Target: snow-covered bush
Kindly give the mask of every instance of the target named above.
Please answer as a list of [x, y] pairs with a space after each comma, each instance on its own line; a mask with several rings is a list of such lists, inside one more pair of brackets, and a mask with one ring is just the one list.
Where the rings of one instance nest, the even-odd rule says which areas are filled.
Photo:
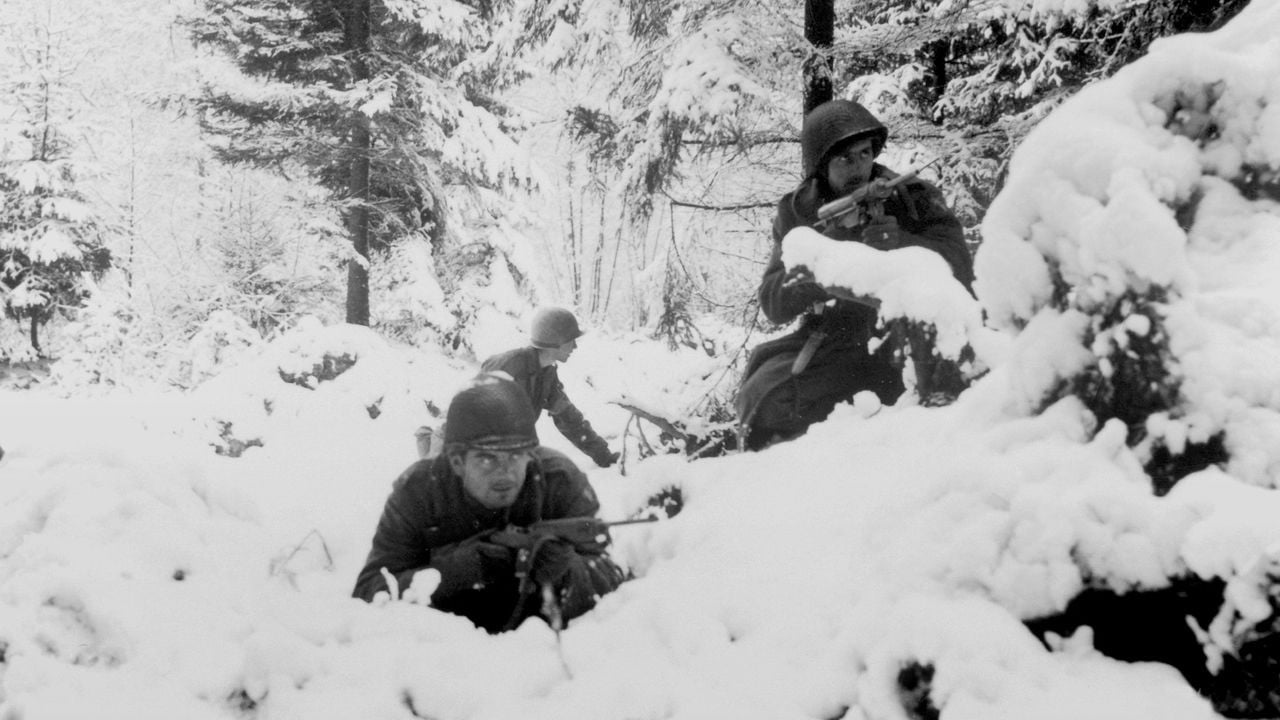
[[[1120, 438], [1138, 464], [1144, 491], [1186, 504], [1248, 496], [1269, 504], [1280, 481], [1280, 367], [1276, 362], [1280, 301], [1272, 285], [1280, 264], [1280, 217], [1276, 177], [1280, 176], [1280, 86], [1271, 80], [1280, 70], [1277, 6], [1255, 4], [1224, 29], [1207, 36], [1182, 36], [1156, 42], [1148, 56], [1072, 98], [1034, 130], [1013, 157], [1007, 187], [992, 205], [976, 260], [976, 288], [990, 323], [1015, 337], [1009, 359], [991, 383], [1007, 388], [1007, 409], [1032, 416], [1079, 402], [1090, 435]], [[1205, 672], [1198, 648], [1180, 650], [1183, 673], [1228, 714], [1275, 711], [1277, 694], [1250, 687], [1246, 679], [1270, 668], [1266, 648], [1276, 644], [1274, 608], [1255, 599], [1241, 620], [1241, 604], [1258, 584], [1257, 563], [1267, 563], [1267, 542], [1229, 551], [1202, 530], [1190, 533], [1174, 562], [1138, 587], [1163, 593], [1172, 633], [1180, 633], [1184, 615], [1207, 625], [1217, 604], [1238, 626], [1230, 643], [1231, 661]], [[1124, 602], [1094, 596], [1068, 606], [1068, 612], [1107, 614]], [[1122, 590], [1092, 567], [1084, 573], [1090, 589]], [[1226, 551], [1235, 561], [1208, 560]], [[1205, 596], [1216, 601], [1204, 617]]]
[[[1246, 481], [1274, 486], [1280, 459], [1270, 425], [1243, 421], [1280, 414], [1280, 402], [1269, 390], [1280, 378], [1256, 364], [1270, 342], [1257, 337], [1258, 322], [1280, 309], [1266, 288], [1251, 282], [1228, 293], [1219, 290], [1229, 268], [1243, 261], [1262, 268], [1271, 262], [1264, 247], [1277, 228], [1270, 191], [1280, 164], [1268, 115], [1276, 91], [1254, 79], [1271, 71], [1277, 61], [1262, 50], [1265, 40], [1243, 37], [1243, 49], [1221, 40], [1201, 45], [1183, 37], [1160, 42], [1149, 59], [1124, 70], [1110, 83], [1087, 90], [1033, 132], [1010, 172], [1010, 187], [996, 202], [986, 226], [987, 242], [977, 255], [977, 288], [993, 322], [1011, 328], [1030, 326], [1041, 316], [1083, 318], [1069, 342], [1084, 352], [1084, 363], [1076, 370], [1032, 388], [1040, 408], [1069, 393], [1081, 397], [1100, 420], [1119, 418], [1127, 424], [1130, 440], [1150, 460], [1162, 452], [1162, 465], [1192, 451], [1203, 456], [1183, 469], [1186, 473], [1213, 462], [1224, 463]], [[1210, 380], [1205, 374], [1228, 366], [1242, 374], [1234, 381]], [[1005, 281], [1011, 273], [1023, 278], [1019, 285]], [[1164, 489], [1178, 478], [1162, 477]]]
[[57, 361], [51, 366], [51, 380], [62, 393], [73, 394], [102, 390], [115, 386], [129, 386], [141, 378], [154, 377], [156, 369], [164, 362], [155, 357], [160, 354], [153, 338], [147, 337], [135, 313], [124, 300], [111, 293], [97, 291], [62, 332]]

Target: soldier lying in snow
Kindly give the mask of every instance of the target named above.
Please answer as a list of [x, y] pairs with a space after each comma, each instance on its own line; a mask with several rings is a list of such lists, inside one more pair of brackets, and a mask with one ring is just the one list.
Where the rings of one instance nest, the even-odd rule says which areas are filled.
[[561, 533], [555, 525], [540, 530], [536, 523], [547, 520], [594, 517], [600, 505], [584, 474], [563, 454], [539, 446], [533, 409], [523, 390], [508, 380], [486, 375], [454, 397], [446, 414], [445, 449], [442, 455], [413, 464], [396, 480], [379, 522], [365, 566], [359, 574], [353, 594], [368, 601], [384, 591], [396, 596], [421, 579], [420, 570], [435, 569], [440, 579], [429, 600], [434, 607], [467, 617], [490, 633], [513, 628], [530, 616], [541, 616], [555, 628], [592, 608], [599, 596], [616, 588], [624, 576], [605, 552], [609, 537], [588, 523], [581, 532]]

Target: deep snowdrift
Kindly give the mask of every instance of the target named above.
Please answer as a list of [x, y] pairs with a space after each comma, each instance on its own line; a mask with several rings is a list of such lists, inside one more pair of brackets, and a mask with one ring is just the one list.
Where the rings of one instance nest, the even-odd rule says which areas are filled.
[[[34, 393], [0, 393], [0, 705], [11, 718], [658, 718], [903, 718], [898, 676], [904, 667], [933, 667], [930, 700], [948, 720], [1008, 718], [1209, 718], [1214, 711], [1167, 665], [1121, 663], [1099, 655], [1083, 632], [1046, 651], [1021, 620], [1059, 611], [1083, 587], [1154, 588], [1184, 573], [1228, 578], [1239, 617], [1258, 620], [1271, 611], [1250, 575], [1280, 542], [1275, 482], [1280, 422], [1280, 294], [1268, 287], [1280, 257], [1275, 171], [1280, 162], [1280, 6], [1257, 3], [1220, 33], [1162, 41], [1145, 60], [1070, 101], [1027, 140], [985, 227], [977, 287], [991, 325], [982, 329], [955, 307], [930, 316], [973, 344], [990, 371], [949, 408], [885, 407], [862, 397], [798, 440], [755, 454], [691, 461], [672, 455], [631, 464], [627, 474], [595, 470], [544, 421], [542, 437], [589, 468], [609, 517], [624, 517], [665, 484], [683, 488], [685, 509], [669, 521], [617, 530], [616, 555], [638, 575], [557, 638], [539, 621], [491, 638], [457, 618], [403, 601], [374, 607], [348, 597], [390, 482], [413, 458], [413, 432], [475, 368], [466, 363], [390, 346], [363, 329], [304, 327], [188, 397], [57, 400]], [[704, 390], [716, 362], [701, 354], [593, 332], [563, 374], [578, 403], [606, 436], [621, 433], [627, 418], [606, 400], [626, 395], [669, 408], [685, 407]], [[1070, 393], [1079, 377], [1106, 388], [1126, 362], [1123, 348], [1156, 347], [1174, 393], [1139, 434], [1116, 418], [1097, 422], [1098, 400]], [[1224, 466], [1186, 475], [1159, 497], [1145, 469], [1158, 447], [1175, 453], [1216, 436], [1226, 450]], [[333, 380], [309, 381], [326, 356], [355, 362]], [[1229, 646], [1232, 627], [1206, 628]], [[240, 457], [213, 454], [236, 439]]]

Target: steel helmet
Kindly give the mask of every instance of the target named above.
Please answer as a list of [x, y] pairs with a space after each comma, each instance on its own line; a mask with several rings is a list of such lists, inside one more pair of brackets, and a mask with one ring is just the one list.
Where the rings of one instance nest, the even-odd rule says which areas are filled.
[[812, 110], [804, 118], [801, 131], [802, 161], [805, 179], [814, 176], [822, 169], [824, 159], [837, 145], [856, 138], [867, 137], [871, 139], [874, 153], [878, 155], [886, 144], [888, 133], [887, 128], [869, 111], [861, 105], [850, 100], [836, 99], [822, 104]]
[[471, 385], [456, 394], [449, 405], [444, 429], [446, 445], [460, 444], [469, 449], [478, 449], [510, 451], [532, 449], [540, 444], [535, 428], [537, 416], [525, 391], [507, 376], [483, 374], [473, 380]]
[[556, 348], [578, 338], [583, 334], [573, 313], [566, 309], [557, 307], [544, 307], [538, 309], [532, 319], [530, 333], [531, 344], [535, 347], [542, 349], [549, 349]]

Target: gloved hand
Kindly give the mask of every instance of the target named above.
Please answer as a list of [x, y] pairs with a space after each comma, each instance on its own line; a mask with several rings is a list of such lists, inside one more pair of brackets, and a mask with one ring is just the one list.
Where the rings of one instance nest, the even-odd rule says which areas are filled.
[[590, 564], [601, 560], [587, 560], [576, 552], [569, 544], [557, 541], [545, 544], [539, 553], [532, 571], [532, 577], [543, 594], [543, 614], [553, 626], [580, 616], [595, 606], [599, 594], [603, 594], [617, 585], [617, 580], [605, 587], [597, 588], [593, 583], [593, 577], [598, 571], [590, 570]]
[[548, 585], [555, 589], [560, 590], [579, 558], [571, 543], [557, 538], [548, 541], [542, 544], [532, 562], [531, 575], [533, 579], [539, 586]]
[[815, 281], [813, 273], [806, 266], [800, 265], [789, 268], [784, 276], [783, 287], [789, 297], [794, 298], [799, 302], [807, 303], [824, 302], [831, 297], [824, 287]]
[[607, 452], [599, 453], [597, 457], [593, 459], [600, 468], [607, 468], [617, 463], [620, 457], [620, 452]]
[[902, 230], [893, 216], [886, 216], [863, 226], [861, 233], [863, 242], [869, 246], [879, 250], [892, 250], [903, 246]]
[[442, 580], [433, 595], [434, 600], [446, 598], [460, 592], [503, 582], [514, 574], [515, 553], [509, 548], [491, 541], [492, 532], [484, 532], [454, 544], [440, 547], [431, 551], [429, 566], [440, 572]]

